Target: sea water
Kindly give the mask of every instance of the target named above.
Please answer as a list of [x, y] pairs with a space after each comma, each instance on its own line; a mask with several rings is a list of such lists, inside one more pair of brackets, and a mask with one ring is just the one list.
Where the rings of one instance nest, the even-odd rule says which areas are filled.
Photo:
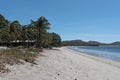
[[111, 60], [120, 62], [120, 46], [69, 46], [70, 49], [81, 52], [91, 55], [99, 57], [103, 57], [108, 59], [112, 59]]

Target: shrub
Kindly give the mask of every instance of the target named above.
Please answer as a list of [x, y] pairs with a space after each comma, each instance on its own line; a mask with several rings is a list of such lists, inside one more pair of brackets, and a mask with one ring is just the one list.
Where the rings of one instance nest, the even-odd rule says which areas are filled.
[[2, 50], [0, 50], [0, 73], [2, 73], [6, 71], [8, 69], [5, 68], [5, 64], [13, 65], [16, 64], [22, 64], [24, 63], [20, 60], [23, 60], [30, 63], [35, 64], [37, 64], [35, 62], [35, 58], [36, 58], [38, 54], [35, 54], [31, 52], [33, 51], [39, 53], [38, 50], [31, 49], [23, 50], [18, 49], [14, 48], [10, 49]]

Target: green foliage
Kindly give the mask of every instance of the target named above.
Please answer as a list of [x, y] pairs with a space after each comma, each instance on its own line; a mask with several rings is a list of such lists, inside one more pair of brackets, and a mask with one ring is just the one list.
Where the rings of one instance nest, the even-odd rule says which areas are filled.
[[36, 26], [38, 31], [37, 40], [38, 43], [39, 41], [38, 47], [43, 47], [43, 46], [45, 43], [45, 38], [47, 33], [47, 29], [50, 29], [49, 24], [50, 26], [50, 24], [46, 18], [42, 16], [39, 18], [38, 19], [36, 22]]
[[[20, 59], [25, 60], [27, 59], [28, 63], [30, 59], [31, 62], [31, 60], [34, 61], [37, 54], [33, 54], [27, 51], [24, 52], [24, 49], [22, 52], [22, 50], [11, 48], [13, 49], [2, 50], [0, 51], [1, 59], [4, 58], [4, 62], [5, 60], [4, 64], [5, 63], [12, 65], [15, 63], [19, 63], [19, 61]], [[4, 57], [3, 58], [3, 56], [4, 56]]]
[[[19, 46], [23, 45], [27, 47], [32, 46], [36, 46], [36, 48], [50, 47], [55, 46], [60, 46], [61, 44], [61, 39], [59, 35], [55, 33], [48, 33], [47, 29], [48, 31], [50, 28], [50, 24], [48, 20], [44, 17], [43, 16], [39, 17], [36, 21], [31, 21], [31, 23], [27, 25], [22, 25], [19, 23], [20, 22], [16, 20], [12, 22], [8, 22], [1, 14], [0, 17], [0, 43], [4, 43], [5, 46], [6, 44], [10, 46], [17, 46], [15, 45]], [[30, 44], [31, 43], [33, 44]]]
[[5, 29], [8, 25], [8, 21], [4, 18], [5, 17], [0, 14], [0, 42], [1, 42], [3, 38], [3, 41], [5, 41], [7, 36], [6, 36], [5, 32], [6, 33]]
[[57, 47], [61, 46], [61, 38], [58, 34], [54, 33], [49, 34], [51, 35], [51, 45]]
[[7, 64], [12, 65], [17, 64], [21, 64], [24, 63], [20, 60], [23, 60], [30, 63], [35, 64], [35, 59], [37, 56], [37, 54], [34, 54], [29, 51], [30, 50], [25, 51], [27, 50], [22, 50], [14, 48], [10, 49], [2, 50], [0, 50], [0, 73], [7, 72], [5, 71], [9, 69], [6, 69], [4, 65]]
[[3, 27], [4, 28], [8, 25], [8, 21], [4, 18], [5, 17], [0, 14], [0, 31]]
[[[41, 53], [42, 49], [40, 48], [44, 47], [48, 48], [52, 48], [52, 46], [53, 46], [57, 47], [61, 45], [61, 39], [59, 35], [55, 33], [48, 33], [50, 32], [46, 31], [50, 29], [50, 24], [48, 20], [44, 17], [43, 16], [39, 17], [37, 21], [31, 21], [31, 23], [27, 25], [22, 25], [16, 20], [12, 22], [7, 22], [9, 21], [5, 19], [4, 16], [0, 15], [0, 45], [11, 46], [12, 46], [12, 49], [2, 50], [0, 50], [0, 73], [2, 73], [6, 71], [8, 71], [8, 69], [6, 69], [4, 65], [6, 64], [10, 64], [10, 65], [22, 63], [21, 60], [23, 60], [31, 63], [35, 63], [35, 58], [40, 51]], [[27, 48], [24, 47], [27, 45]], [[37, 48], [34, 47], [35, 45]], [[33, 47], [31, 47], [32, 45]], [[15, 47], [16, 46], [18, 47]]]
[[17, 21], [12, 21], [14, 22], [10, 23], [9, 29], [10, 39], [11, 41], [15, 41], [20, 40], [22, 32], [21, 34], [21, 26], [19, 22]]

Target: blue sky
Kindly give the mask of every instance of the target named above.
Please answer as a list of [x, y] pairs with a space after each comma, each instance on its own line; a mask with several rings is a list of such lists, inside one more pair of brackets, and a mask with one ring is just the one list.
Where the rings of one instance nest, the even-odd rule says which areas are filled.
[[0, 13], [7, 19], [11, 21], [16, 20], [20, 21], [21, 24], [29, 24], [31, 19], [34, 20], [35, 20], [41, 16], [45, 16], [49, 21], [51, 24], [51, 32], [55, 32], [59, 34], [62, 38], [62, 40], [68, 40], [79, 39], [87, 41], [90, 40], [92, 40], [104, 42], [110, 43], [108, 42], [120, 41], [120, 0], [0, 0]]

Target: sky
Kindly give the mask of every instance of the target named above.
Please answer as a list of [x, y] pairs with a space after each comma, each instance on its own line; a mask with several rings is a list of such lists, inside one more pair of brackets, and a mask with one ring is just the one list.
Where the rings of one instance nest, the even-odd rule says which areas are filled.
[[51, 26], [50, 32], [55, 32], [59, 34], [61, 36], [62, 40], [74, 40], [78, 39], [86, 41], [92, 40], [97, 41], [109, 43], [117, 41], [120, 41], [120, 0], [0, 0], [0, 14], [1, 14], [7, 19], [11, 21], [18, 20], [21, 24], [25, 25], [30, 23], [30, 20], [37, 20], [40, 16], [44, 16], [50, 22]]

